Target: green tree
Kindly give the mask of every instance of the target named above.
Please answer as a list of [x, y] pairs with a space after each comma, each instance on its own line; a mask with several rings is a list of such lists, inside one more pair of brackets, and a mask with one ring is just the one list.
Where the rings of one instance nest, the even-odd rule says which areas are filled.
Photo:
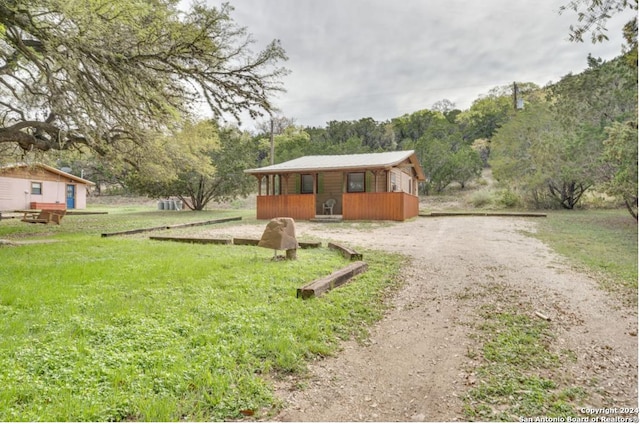
[[219, 9], [195, 2], [188, 12], [179, 11], [176, 0], [142, 0], [133, 2], [104, 0], [2, 0], [0, 4], [0, 143], [15, 143], [25, 151], [75, 148], [87, 146], [104, 155], [115, 150], [125, 151], [133, 145], [146, 143], [148, 131], [167, 133], [191, 113], [194, 106], [202, 99], [217, 118], [228, 114], [237, 117], [246, 110], [252, 116], [273, 110], [269, 96], [281, 88], [280, 78], [287, 72], [277, 64], [287, 58], [277, 40], [255, 55], [251, 50], [252, 39], [230, 17], [231, 7], [225, 4]]
[[[491, 90], [486, 94], [474, 101], [469, 110], [464, 111], [457, 115], [456, 120], [460, 124], [464, 139], [467, 144], [471, 144], [478, 139], [486, 139], [490, 140], [497, 129], [507, 122], [515, 115], [515, 111], [513, 93], [513, 85], [497, 86]], [[517, 83], [519, 98], [525, 99], [530, 97], [540, 89], [535, 83]]]
[[[603, 42], [610, 38], [606, 35], [607, 29], [606, 25], [610, 18], [616, 14], [629, 10], [638, 11], [638, 0], [572, 0], [566, 5], [560, 7], [560, 14], [570, 10], [576, 13], [579, 24], [570, 26], [570, 40], [576, 42], [583, 42], [585, 34], [590, 34], [592, 43]], [[635, 22], [636, 30], [636, 44], [637, 42], [637, 17], [636, 17], [626, 24], [625, 28], [631, 25]]]
[[454, 174], [453, 179], [457, 182], [464, 188], [467, 182], [471, 181], [481, 176], [483, 165], [482, 160], [478, 152], [469, 146], [464, 145], [452, 155], [451, 159], [453, 164]]
[[274, 137], [275, 147], [275, 163], [280, 163], [300, 157], [308, 155], [314, 154], [312, 148], [309, 134], [299, 127], [291, 126], [286, 129], [280, 134]]
[[526, 193], [538, 207], [544, 205], [545, 192], [561, 206], [567, 209], [573, 209], [586, 191], [594, 184], [598, 166], [598, 147], [591, 139], [565, 125], [558, 119], [548, 104], [542, 102], [532, 104], [497, 131], [492, 141], [492, 155], [491, 164], [494, 176], [497, 180]]
[[[420, 187], [423, 194], [428, 194], [433, 191], [440, 193], [452, 182], [457, 181], [463, 188], [466, 183], [480, 174], [482, 169], [482, 162], [478, 153], [472, 150], [464, 141], [458, 124], [449, 120], [441, 112], [421, 111], [414, 115], [405, 115], [402, 119], [412, 120], [411, 116], [424, 118], [428, 117], [429, 125], [424, 127], [422, 135], [416, 142], [406, 138], [402, 144], [403, 148], [415, 150], [428, 181]], [[396, 124], [402, 125], [403, 123], [395, 120]]]
[[426, 143], [418, 143], [418, 147], [417, 151], [427, 178], [423, 191], [424, 194], [429, 194], [434, 190], [438, 193], [442, 192], [449, 184], [455, 180], [455, 171], [453, 158], [453, 154], [450, 143], [446, 140], [440, 139], [433, 139]]
[[426, 110], [420, 110], [410, 114], [406, 114], [400, 117], [391, 120], [395, 134], [395, 138], [401, 145], [414, 142], [421, 138], [427, 130], [435, 121], [440, 119], [443, 115], [439, 112], [425, 109]]
[[632, 216], [637, 220], [638, 216], [638, 128], [637, 121], [629, 121], [625, 123], [616, 122], [606, 129], [608, 137], [604, 142], [604, 150], [603, 155], [606, 165], [607, 174], [603, 184], [603, 188], [607, 194], [621, 198]]
[[[127, 184], [134, 191], [154, 198], [177, 197], [191, 210], [201, 210], [212, 201], [228, 201], [248, 194], [253, 186], [252, 178], [244, 174], [243, 170], [253, 166], [253, 146], [249, 135], [231, 127], [221, 129], [210, 120], [192, 126], [188, 126], [173, 137], [166, 137], [159, 139], [156, 146], [158, 154], [152, 162], [144, 158], [143, 163], [134, 163], [132, 172], [128, 175]], [[142, 154], [135, 157], [148, 158], [149, 155]]]
[[630, 67], [622, 56], [607, 62], [590, 56], [587, 58], [588, 68], [580, 74], [575, 75], [569, 74], [556, 83], [548, 87], [548, 99], [558, 117], [566, 125], [575, 127], [582, 126], [592, 127], [592, 135], [603, 140], [604, 128], [614, 122], [631, 119], [637, 115], [637, 98], [638, 86], [637, 67]]

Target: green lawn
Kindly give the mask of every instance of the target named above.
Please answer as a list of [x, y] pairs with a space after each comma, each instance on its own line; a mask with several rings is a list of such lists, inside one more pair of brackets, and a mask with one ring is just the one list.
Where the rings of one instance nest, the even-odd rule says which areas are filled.
[[[300, 250], [296, 261], [272, 262], [270, 250], [244, 246], [195, 245], [149, 241], [147, 235], [101, 238], [100, 233], [240, 216], [244, 222], [255, 223], [249, 211], [168, 212], [133, 206], [99, 207], [110, 215], [65, 216], [62, 225], [31, 225], [15, 220], [0, 221], [0, 239], [23, 241], [47, 239], [54, 243], [0, 247], [0, 421], [205, 421], [243, 418], [243, 413], [266, 419], [279, 407], [270, 382], [290, 373], [300, 373], [309, 358], [333, 354], [340, 339], [364, 336], [367, 326], [382, 315], [382, 300], [388, 288], [395, 287], [401, 257], [363, 251], [370, 270], [351, 283], [320, 298], [304, 301], [295, 298], [295, 288], [348, 264], [341, 256], [327, 249]], [[484, 321], [479, 323], [480, 354], [487, 362], [476, 372], [486, 383], [467, 393], [465, 415], [472, 420], [502, 420], [539, 411], [560, 416], [585, 393], [581, 387], [566, 387], [548, 378], [532, 379], [536, 369], [551, 370], [571, 358], [550, 355], [546, 346], [553, 337], [543, 323], [506, 308], [498, 315], [487, 309]], [[538, 236], [581, 269], [594, 273], [607, 289], [620, 290], [637, 300], [637, 223], [622, 210], [551, 212], [547, 218], [538, 220]], [[500, 414], [489, 405], [506, 405]], [[506, 305], [511, 296], [501, 287]]]
[[539, 231], [535, 235], [547, 243], [557, 252], [571, 259], [575, 265], [594, 273], [604, 287], [615, 290], [621, 288], [637, 296], [638, 280], [638, 227], [637, 223], [626, 210], [592, 210], [558, 211], [549, 213], [547, 218], [540, 221]]
[[328, 248], [299, 250], [297, 261], [272, 262], [270, 250], [246, 246], [197, 245], [151, 241], [144, 236], [101, 238], [103, 232], [238, 216], [239, 212], [167, 212], [117, 209], [106, 215], [66, 216], [62, 225], [31, 225], [15, 220], [0, 221], [0, 239], [20, 240], [49, 239], [54, 243], [0, 247], [0, 421], [205, 421], [241, 418], [245, 414], [267, 417], [279, 406], [270, 382], [282, 374], [300, 372], [309, 358], [333, 353], [340, 339], [363, 335], [368, 324], [380, 318], [385, 290], [395, 285], [401, 258], [364, 252], [370, 270], [347, 285], [320, 298], [304, 301], [295, 298], [296, 288], [346, 265], [346, 260]]

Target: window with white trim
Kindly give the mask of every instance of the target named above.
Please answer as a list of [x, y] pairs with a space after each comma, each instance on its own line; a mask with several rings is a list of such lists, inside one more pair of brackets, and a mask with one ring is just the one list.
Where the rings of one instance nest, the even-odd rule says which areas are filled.
[[31, 182], [31, 194], [34, 195], [42, 195], [42, 182]]

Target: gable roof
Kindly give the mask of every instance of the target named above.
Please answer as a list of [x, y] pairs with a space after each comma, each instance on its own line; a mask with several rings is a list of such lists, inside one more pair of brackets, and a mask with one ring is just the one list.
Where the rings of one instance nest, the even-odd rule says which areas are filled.
[[257, 168], [245, 170], [244, 172], [250, 174], [266, 174], [291, 173], [317, 171], [342, 171], [372, 169], [388, 169], [401, 164], [406, 161], [409, 161], [415, 170], [418, 180], [425, 180], [425, 175], [413, 150], [399, 151], [377, 153], [353, 154], [339, 155], [321, 155], [305, 156], [278, 164]]
[[65, 178], [70, 179], [77, 182], [88, 185], [95, 185], [95, 183], [91, 181], [78, 177], [72, 174], [68, 173], [47, 165], [40, 163], [27, 164], [25, 163], [19, 163], [17, 164], [13, 164], [2, 166], [0, 166], [0, 172], [7, 170], [22, 168], [28, 168], [37, 167], [49, 172], [59, 175]]

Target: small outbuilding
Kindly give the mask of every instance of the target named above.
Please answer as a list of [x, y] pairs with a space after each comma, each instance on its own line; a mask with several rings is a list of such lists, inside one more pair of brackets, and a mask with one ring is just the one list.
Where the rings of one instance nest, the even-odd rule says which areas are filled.
[[378, 153], [306, 156], [278, 164], [244, 171], [258, 179], [257, 219], [269, 219], [285, 216], [300, 220], [309, 220], [321, 215], [338, 216], [345, 220], [390, 220], [401, 221], [417, 216], [419, 212], [418, 182], [426, 179], [414, 150]]
[[33, 164], [17, 164], [0, 166], [0, 209], [5, 211], [29, 209], [42, 209], [43, 205], [57, 204], [62, 209], [86, 209], [86, 199], [88, 187], [96, 184], [92, 182], [41, 163]]

